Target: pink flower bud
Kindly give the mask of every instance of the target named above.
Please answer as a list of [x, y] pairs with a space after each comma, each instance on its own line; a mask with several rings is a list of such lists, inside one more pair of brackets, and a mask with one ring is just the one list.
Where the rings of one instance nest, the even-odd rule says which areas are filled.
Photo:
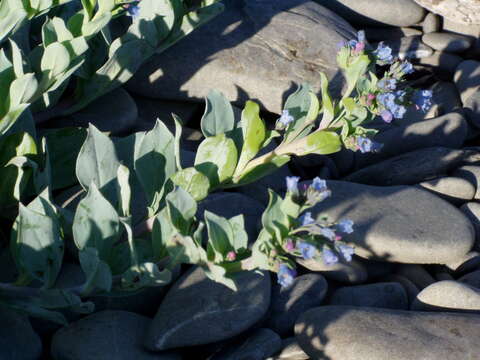
[[234, 261], [236, 258], [236, 253], [233, 251], [231, 251], [227, 253], [226, 258], [229, 261]]

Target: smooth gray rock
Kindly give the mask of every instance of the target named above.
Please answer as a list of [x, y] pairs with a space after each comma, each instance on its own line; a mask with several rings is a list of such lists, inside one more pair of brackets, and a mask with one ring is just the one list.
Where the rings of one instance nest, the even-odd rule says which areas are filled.
[[439, 146], [443, 146], [451, 148], [460, 148], [466, 139], [467, 133], [467, 124], [464, 118], [460, 112], [453, 112], [448, 114], [432, 119], [409, 123], [398, 126], [393, 126], [384, 131], [380, 131], [375, 137], [375, 141], [383, 144], [382, 148], [379, 152], [362, 154], [359, 152], [355, 152], [355, 168], [358, 169], [390, 157], [410, 152], [419, 149]]
[[146, 360], [150, 359], [169, 360], [180, 360], [181, 356], [174, 354], [165, 354], [151, 353], [143, 348], [142, 343], [145, 331], [150, 321], [147, 317], [124, 311], [101, 311], [88, 316], [61, 329], [55, 334], [52, 340], [51, 351], [53, 359], [58, 360], [114, 359], [133, 359]]
[[428, 13], [425, 17], [423, 21], [422, 26], [423, 33], [427, 34], [428, 33], [437, 32], [441, 30], [441, 17], [437, 15], [432, 13]]
[[416, 299], [411, 306], [411, 310], [424, 311], [465, 312], [475, 312], [480, 313], [480, 289], [472, 287], [461, 282], [445, 280], [437, 282], [425, 288], [418, 294]]
[[368, 282], [376, 282], [380, 278], [387, 276], [392, 273], [395, 267], [395, 264], [387, 262], [377, 261], [370, 259], [365, 259], [358, 257], [356, 257], [360, 263], [364, 266], [367, 271], [368, 277]]
[[398, 309], [408, 309], [408, 298], [405, 289], [401, 284], [393, 282], [387, 283], [378, 283], [345, 287], [340, 288], [335, 291], [332, 296], [329, 303], [331, 305], [340, 305], [383, 308]]
[[421, 290], [434, 283], [435, 279], [428, 273], [422, 265], [416, 264], [399, 264], [396, 269], [396, 273], [403, 276], [407, 278], [417, 286]]
[[459, 177], [464, 179], [468, 181], [474, 185], [476, 189], [474, 198], [476, 199], [480, 199], [480, 166], [475, 166], [469, 165], [471, 166], [463, 166], [455, 170], [452, 174], [452, 176]]
[[469, 36], [473, 38], [476, 38], [480, 36], [480, 24], [470, 24], [472, 25], [452, 21], [447, 18], [443, 18], [443, 23], [442, 30], [445, 32], [460, 34]]
[[455, 275], [460, 275], [474, 270], [480, 267], [480, 253], [476, 251], [472, 251], [466, 254], [464, 258], [458, 261], [453, 263], [445, 264], [447, 268], [454, 272]]
[[150, 325], [145, 338], [145, 344], [148, 349], [156, 351], [179, 347], [207, 344], [230, 338], [248, 329], [263, 317], [268, 309], [270, 302], [270, 279], [269, 274], [260, 275], [253, 272], [239, 273], [235, 281], [238, 289], [236, 292], [207, 278], [203, 270], [199, 267], [194, 267], [180, 278], [171, 288], [159, 307], [158, 311]]
[[480, 5], [477, 1], [467, 0], [415, 0], [416, 3], [434, 13], [438, 14], [447, 19], [464, 24], [480, 24]]
[[480, 83], [478, 80], [480, 76], [480, 62], [473, 60], [465, 60], [458, 65], [454, 76], [455, 85], [456, 85], [463, 103], [467, 101], [469, 97], [477, 93], [480, 88]]
[[444, 281], [446, 280], [451, 281], [455, 281], [455, 280], [452, 275], [444, 271], [437, 271], [439, 272], [435, 272], [434, 276], [437, 281]]
[[[398, 39], [385, 41], [384, 43], [392, 49], [392, 54], [396, 56], [402, 60], [407, 59], [415, 59], [427, 57], [433, 55], [433, 49], [428, 46], [421, 41], [421, 36], [408, 36]], [[377, 43], [372, 46], [376, 47]]]
[[380, 187], [369, 186], [341, 181], [327, 181], [328, 186], [332, 192], [332, 196], [312, 209], [313, 214], [320, 213], [326, 213], [332, 221], [337, 221], [342, 218], [348, 218], [354, 221], [354, 232], [342, 239], [355, 247], [355, 252], [358, 256], [381, 261], [426, 264], [443, 264], [463, 258], [471, 249], [474, 241], [474, 230], [469, 220], [457, 209], [443, 200], [425, 191], [408, 186]]
[[[204, 200], [199, 203], [197, 213], [197, 217], [203, 221], [204, 215], [204, 211], [206, 210], [222, 216], [228, 218], [241, 214], [244, 214], [245, 228], [249, 236], [250, 241], [254, 241], [258, 235], [258, 228], [260, 224], [261, 215], [265, 209], [265, 206], [257, 200], [251, 197], [238, 193], [221, 192], [211, 194]], [[268, 192], [265, 188], [263, 191]]]
[[471, 222], [474, 227], [476, 235], [476, 242], [474, 247], [476, 250], [480, 250], [480, 203], [474, 202], [470, 202], [465, 204], [459, 209], [467, 216], [467, 217]]
[[322, 302], [327, 292], [328, 286], [327, 282], [322, 275], [313, 273], [300, 276], [295, 279], [292, 285], [286, 288], [282, 288], [279, 284], [275, 284], [273, 288], [268, 318], [265, 326], [271, 329], [283, 337], [293, 332], [293, 327], [298, 316], [307, 310], [314, 307], [319, 306]]
[[442, 147], [430, 147], [402, 154], [391, 158], [366, 167], [352, 173], [343, 179], [347, 181], [365, 184], [386, 186], [397, 185], [408, 185], [417, 184], [421, 182], [439, 177], [445, 174], [449, 171], [459, 166], [463, 161], [466, 153], [462, 150], [451, 149]]
[[0, 329], [0, 359], [11, 360], [35, 360], [39, 359], [42, 353], [42, 343], [39, 336], [34, 332], [27, 316], [18, 313], [2, 305], [0, 308], [0, 320], [1, 324]]
[[422, 182], [417, 186], [431, 192], [436, 195], [455, 205], [460, 205], [475, 198], [476, 188], [470, 181], [457, 177], [443, 177], [423, 182]]
[[311, 358], [302, 350], [297, 341], [294, 337], [290, 338], [282, 340], [282, 350], [273, 357], [266, 359], [267, 360], [307, 360]]
[[464, 51], [468, 49], [472, 46], [472, 41], [469, 37], [457, 34], [452, 34], [440, 32], [431, 32], [433, 33], [424, 34], [422, 37], [422, 42], [431, 47], [435, 50], [448, 52], [451, 53], [459, 53]]
[[418, 66], [429, 70], [434, 72], [440, 79], [448, 81], [452, 79], [457, 67], [464, 59], [458, 55], [444, 52], [435, 51], [433, 54], [427, 57], [424, 57], [415, 61], [415, 65], [418, 69]]
[[387, 27], [383, 28], [375, 27], [370, 28], [366, 28], [364, 29], [367, 41], [371, 42], [375, 42], [398, 39], [407, 36], [422, 35], [422, 31], [413, 28], [405, 27]]
[[322, 261], [317, 261], [314, 259], [307, 260], [299, 258], [295, 258], [296, 262], [307, 269], [321, 274], [326, 278], [330, 280], [334, 280], [342, 283], [355, 284], [363, 283], [367, 280], [368, 276], [366, 269], [360, 262], [353, 258], [352, 261], [348, 262], [343, 259], [336, 263], [331, 265], [327, 265]]
[[400, 360], [411, 359], [436, 360], [440, 358], [445, 360], [474, 359], [476, 354], [480, 353], [480, 344], [477, 337], [480, 332], [480, 315], [468, 314], [425, 312], [339, 306], [326, 306], [312, 309], [304, 313], [297, 321], [295, 328], [296, 337], [303, 350], [314, 359], [347, 360]]
[[54, 127], [87, 127], [90, 122], [100, 130], [105, 132], [109, 132], [113, 135], [127, 135], [135, 128], [138, 115], [138, 110], [134, 100], [127, 91], [120, 87], [95, 100], [83, 109], [73, 114], [66, 117], [58, 118], [49, 121], [49, 126]]
[[478, 132], [478, 129], [480, 129], [480, 96], [477, 92], [467, 99], [464, 103], [464, 108], [465, 116]]
[[396, 282], [401, 284], [404, 288], [406, 292], [408, 299], [408, 303], [411, 304], [415, 299], [420, 290], [414, 283], [407, 278], [401, 275], [395, 274], [391, 274], [379, 280], [385, 282]]
[[353, 24], [364, 26], [381, 26], [390, 25], [400, 27], [413, 25], [420, 22], [425, 15], [425, 10], [410, 0], [315, 0], [316, 2], [330, 9]]
[[338, 42], [356, 38], [356, 31], [344, 20], [333, 12], [312, 1], [298, 0], [262, 0], [225, 0], [226, 11], [216, 18], [167, 50], [147, 61], [128, 83], [128, 89], [134, 93], [149, 97], [176, 100], [201, 100], [213, 88], [223, 92], [228, 99], [243, 107], [243, 103], [249, 99], [257, 99], [265, 109], [275, 113], [281, 112], [286, 92], [291, 90], [292, 84], [308, 81], [316, 90], [320, 90], [320, 70], [327, 74], [337, 92], [343, 85], [343, 80], [339, 74], [335, 58]]
[[480, 289], [480, 269], [466, 274], [459, 278], [458, 281], [462, 282], [476, 288]]
[[213, 356], [210, 360], [263, 360], [277, 352], [281, 347], [282, 342], [280, 337], [270, 329], [262, 328], [257, 330], [244, 342], [239, 346], [233, 346]]

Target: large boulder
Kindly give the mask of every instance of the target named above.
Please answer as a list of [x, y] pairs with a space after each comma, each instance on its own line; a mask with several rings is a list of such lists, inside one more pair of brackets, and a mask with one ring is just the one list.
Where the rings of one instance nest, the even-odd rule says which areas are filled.
[[473, 0], [415, 0], [415, 2], [434, 13], [438, 14], [457, 23], [468, 24], [466, 25], [475, 24], [480, 24], [480, 2]]
[[210, 22], [164, 52], [155, 56], [145, 63], [128, 84], [128, 90], [149, 97], [176, 100], [204, 98], [212, 88], [220, 90], [231, 100], [242, 106], [247, 99], [257, 99], [268, 111], [280, 113], [285, 94], [292, 88], [292, 83], [301, 83], [307, 81], [313, 85], [317, 91], [320, 87], [319, 72], [325, 72], [333, 81], [334, 88], [339, 89], [342, 83], [336, 63], [337, 43], [356, 37], [356, 32], [347, 22], [333, 12], [312, 1], [298, 0], [225, 0], [226, 11]]

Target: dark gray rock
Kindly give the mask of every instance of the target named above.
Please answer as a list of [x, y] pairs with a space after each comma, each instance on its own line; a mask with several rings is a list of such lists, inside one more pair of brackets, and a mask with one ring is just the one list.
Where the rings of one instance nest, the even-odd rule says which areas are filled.
[[425, 288], [418, 294], [416, 299], [411, 306], [411, 310], [422, 311], [466, 312], [475, 312], [480, 313], [480, 289], [472, 287], [461, 282], [445, 280], [437, 282]]
[[[433, 55], [433, 49], [426, 45], [421, 41], [421, 36], [409, 36], [398, 39], [385, 41], [384, 43], [392, 49], [392, 54], [403, 60], [404, 59], [415, 59], [427, 57]], [[376, 47], [377, 43], [372, 46]]]
[[150, 349], [156, 351], [179, 347], [207, 344], [230, 338], [248, 329], [263, 317], [268, 309], [270, 302], [270, 278], [268, 274], [263, 276], [252, 272], [239, 273], [235, 281], [238, 289], [236, 292], [223, 285], [208, 279], [202, 269], [198, 267], [194, 267], [180, 278], [171, 288], [161, 304], [155, 317], [151, 323], [145, 338], [145, 345]]
[[428, 273], [422, 265], [416, 264], [399, 264], [396, 269], [396, 273], [403, 276], [407, 278], [417, 286], [421, 290], [434, 283], [435, 279]]
[[405, 27], [387, 27], [383, 28], [375, 27], [370, 28], [366, 28], [364, 29], [366, 36], [367, 41], [372, 42], [377, 42], [391, 40], [399, 39], [403, 37], [419, 35], [422, 35], [422, 31], [413, 28]]
[[90, 122], [100, 130], [105, 132], [109, 132], [113, 135], [125, 135], [129, 133], [135, 128], [138, 115], [137, 107], [134, 101], [127, 91], [120, 87], [95, 100], [83, 109], [69, 116], [60, 118], [56, 118], [47, 124], [51, 127], [87, 127]]
[[269, 360], [307, 360], [311, 358], [302, 350], [297, 341], [294, 337], [290, 338], [282, 340], [282, 350], [273, 357], [266, 359]]
[[459, 278], [458, 281], [462, 282], [478, 289], [480, 289], [480, 269], [466, 274]]
[[480, 5], [478, 2], [469, 0], [415, 0], [415, 2], [432, 12], [452, 21], [459, 23], [468, 25], [471, 24], [480, 24]]
[[442, 264], [454, 261], [464, 257], [470, 250], [474, 241], [474, 230], [469, 220], [457, 209], [443, 200], [425, 191], [408, 186], [380, 187], [369, 186], [341, 181], [326, 181], [333, 195], [315, 207], [313, 213], [327, 213], [332, 221], [337, 221], [342, 218], [348, 218], [354, 221], [354, 232], [342, 239], [355, 247], [355, 252], [358, 256], [381, 261], [428, 264]]
[[[265, 207], [262, 203], [255, 199], [239, 193], [234, 193], [222, 192], [210, 194], [206, 199], [199, 203], [197, 213], [197, 217], [203, 220], [204, 216], [204, 211], [206, 210], [222, 216], [228, 218], [241, 214], [243, 214], [245, 222], [245, 227], [251, 241], [255, 240], [258, 235], [258, 228], [260, 224], [261, 215], [265, 209]], [[264, 193], [268, 191], [263, 188]]]
[[462, 35], [437, 32], [431, 32], [433, 33], [424, 34], [422, 37], [422, 41], [427, 45], [431, 47], [435, 50], [448, 52], [451, 53], [459, 53], [464, 51], [471, 47], [472, 43], [471, 38]]
[[36, 360], [40, 358], [42, 351], [42, 343], [39, 336], [34, 332], [27, 316], [18, 313], [2, 305], [0, 307], [0, 317], [1, 321], [0, 332], [0, 359], [11, 360]]
[[476, 235], [476, 242], [474, 247], [476, 250], [480, 250], [480, 203], [474, 202], [470, 202], [465, 204], [459, 209], [468, 217], [474, 227]]
[[480, 267], [480, 253], [476, 251], [471, 251], [462, 259], [458, 261], [453, 263], [445, 264], [447, 268], [454, 272], [455, 275], [460, 275], [474, 270]]
[[53, 337], [51, 349], [52, 357], [57, 360], [113, 359], [142, 359], [177, 360], [181, 359], [180, 355], [151, 353], [143, 348], [142, 343], [145, 331], [151, 319], [137, 314], [123, 311], [102, 311], [90, 315], [59, 330]]
[[476, 190], [475, 193], [475, 199], [480, 199], [480, 166], [473, 166], [469, 165], [471, 166], [464, 166], [457, 169], [452, 173], [452, 176], [459, 177], [464, 179], [468, 181], [474, 185]]
[[452, 80], [454, 74], [458, 65], [463, 61], [463, 58], [458, 55], [444, 52], [435, 51], [432, 55], [418, 59], [415, 63], [415, 68], [421, 67], [434, 72], [440, 79], [448, 81]]
[[469, 97], [477, 93], [480, 87], [480, 83], [478, 80], [480, 76], [480, 62], [473, 60], [465, 60], [457, 66], [454, 78], [455, 84], [456, 85], [463, 103], [466, 103]]
[[356, 257], [360, 263], [364, 266], [367, 271], [368, 277], [368, 282], [376, 282], [377, 279], [387, 276], [392, 273], [396, 265], [388, 262], [376, 261], [369, 259], [365, 259], [358, 257]]
[[408, 300], [406, 292], [404, 288], [401, 284], [393, 282], [388, 283], [380, 283], [343, 287], [336, 290], [333, 294], [330, 300], [330, 305], [346, 305], [351, 306], [387, 308], [408, 310]]
[[467, 124], [464, 118], [460, 112], [453, 112], [448, 114], [432, 119], [409, 123], [403, 125], [390, 127], [385, 130], [378, 133], [375, 137], [375, 141], [383, 144], [382, 148], [379, 152], [362, 154], [359, 152], [355, 152], [355, 167], [358, 169], [380, 161], [384, 159], [419, 149], [437, 146], [443, 146], [451, 148], [460, 148], [466, 139], [467, 133]]
[[392, 25], [397, 27], [414, 25], [422, 21], [425, 14], [424, 9], [410, 0], [314, 0], [323, 6], [327, 7], [353, 24], [363, 26], [379, 26]]
[[443, 175], [460, 165], [464, 161], [465, 153], [463, 150], [459, 150], [440, 147], [431, 147], [409, 152], [377, 163], [361, 169], [345, 177], [344, 180], [358, 183], [383, 186], [400, 185], [408, 185], [417, 184], [423, 181], [433, 179]]
[[480, 350], [480, 344], [477, 337], [480, 332], [480, 315], [466, 314], [406, 311], [374, 308], [349, 307], [339, 306], [327, 306], [312, 309], [304, 313], [297, 321], [295, 328], [296, 337], [303, 350], [313, 359], [347, 360], [400, 360], [411, 359], [434, 360], [440, 359], [451, 360], [465, 359], [466, 354], [478, 354]]
[[247, 99], [257, 99], [265, 109], [275, 113], [281, 113], [285, 93], [291, 89], [292, 83], [301, 83], [307, 81], [317, 90], [321, 89], [319, 71], [326, 72], [337, 92], [344, 82], [338, 72], [335, 57], [338, 42], [355, 38], [357, 32], [344, 20], [333, 12], [311, 1], [299, 0], [266, 0], [262, 1], [250, 0], [225, 0], [226, 11], [216, 18], [161, 54], [154, 56], [142, 66], [128, 84], [128, 89], [135, 93], [149, 97], [176, 100], [202, 99], [213, 88], [222, 91], [228, 99], [241, 106]]
[[422, 24], [422, 29], [424, 34], [430, 33], [437, 32], [441, 30], [441, 18], [437, 15], [432, 13], [428, 13], [425, 17]]
[[343, 283], [353, 284], [357, 284], [365, 282], [368, 276], [366, 269], [360, 262], [353, 258], [352, 261], [348, 262], [343, 259], [336, 263], [331, 265], [327, 265], [322, 261], [317, 261], [314, 259], [307, 260], [299, 258], [296, 258], [297, 263], [309, 270], [322, 274], [325, 278]]
[[417, 295], [420, 291], [416, 285], [407, 278], [401, 275], [395, 274], [391, 274], [381, 279], [380, 280], [384, 282], [396, 282], [401, 284], [404, 288], [406, 292], [408, 299], [408, 303], [410, 304], [415, 300]]
[[244, 342], [239, 346], [232, 347], [212, 357], [211, 360], [263, 360], [277, 352], [281, 347], [281, 338], [276, 333], [269, 329], [262, 328], [257, 330]]
[[306, 274], [296, 278], [291, 286], [284, 288], [277, 284], [273, 286], [269, 317], [265, 325], [270, 328], [283, 337], [293, 332], [293, 327], [298, 316], [307, 310], [313, 307], [319, 306], [322, 302], [326, 294], [328, 286], [327, 282], [323, 276], [319, 274]]
[[423, 182], [418, 185], [419, 187], [431, 192], [436, 195], [455, 205], [460, 205], [475, 198], [476, 188], [470, 181], [457, 177], [443, 177]]

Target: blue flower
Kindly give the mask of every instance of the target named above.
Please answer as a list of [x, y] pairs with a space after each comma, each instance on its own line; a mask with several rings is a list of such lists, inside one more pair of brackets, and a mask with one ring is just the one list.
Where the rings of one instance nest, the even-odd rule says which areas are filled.
[[397, 85], [397, 79], [393, 78], [382, 78], [378, 83], [378, 87], [384, 90], [395, 90]]
[[383, 64], [389, 64], [393, 62], [393, 57], [391, 48], [383, 44], [383, 42], [379, 42], [377, 49], [372, 53], [377, 57], [377, 61]]
[[401, 105], [396, 105], [392, 110], [393, 117], [397, 119], [399, 119], [403, 118], [403, 117], [406, 112], [406, 107]]
[[414, 72], [413, 66], [409, 61], [405, 61], [401, 63], [399, 68], [398, 70], [402, 75], [405, 74], [409, 74]]
[[341, 244], [337, 246], [337, 247], [339, 251], [342, 255], [345, 260], [349, 262], [350, 261], [352, 260], [352, 256], [354, 253], [354, 248], [347, 245]]
[[315, 177], [312, 182], [311, 187], [316, 191], [321, 192], [326, 191], [328, 190], [327, 185], [325, 180], [318, 178], [320, 177]]
[[393, 119], [393, 115], [390, 111], [385, 109], [380, 112], [380, 115], [382, 118], [386, 123], [390, 123]]
[[296, 271], [285, 264], [280, 264], [279, 266], [279, 270], [277, 274], [277, 281], [282, 287], [286, 287], [290, 286], [293, 282], [296, 275]]
[[412, 99], [417, 109], [421, 109], [423, 112], [427, 112], [430, 108], [432, 105], [431, 101], [432, 95], [432, 91], [428, 90], [421, 90], [415, 92]]
[[134, 5], [130, 4], [129, 5], [127, 8], [127, 16], [132, 16], [130, 17], [134, 18], [140, 15], [140, 9], [138, 5]]
[[303, 258], [307, 260], [311, 259], [315, 256], [316, 252], [316, 248], [312, 245], [308, 243], [300, 241], [300, 242], [297, 243], [297, 248], [301, 253]]
[[330, 240], [333, 241], [336, 239], [336, 235], [334, 231], [331, 229], [327, 227], [325, 227], [320, 230], [320, 234]]
[[338, 230], [341, 232], [349, 234], [353, 232], [353, 227], [354, 223], [352, 220], [348, 219], [344, 219], [340, 221], [337, 226], [338, 226]]
[[315, 219], [312, 216], [311, 212], [306, 212], [305, 214], [300, 217], [300, 221], [302, 225], [302, 226], [306, 226], [315, 223]]
[[381, 94], [377, 97], [379, 103], [384, 106], [386, 110], [387, 110], [392, 114], [394, 118], [399, 119], [403, 117], [406, 111], [406, 107], [396, 102], [403, 102], [406, 92], [402, 90], [399, 90], [394, 93], [390, 92]]
[[386, 109], [389, 109], [395, 106], [395, 96], [393, 93], [389, 92], [385, 93], [383, 93], [378, 95], [377, 98], [378, 102], [383, 105]]
[[333, 251], [326, 247], [325, 246], [322, 252], [322, 256], [323, 260], [326, 265], [332, 265], [338, 262], [339, 261], [338, 257]]
[[283, 110], [282, 113], [281, 117], [278, 120], [282, 125], [286, 127], [289, 124], [294, 121], [294, 117], [290, 115], [289, 110]]
[[292, 193], [294, 194], [298, 194], [298, 183], [300, 179], [300, 177], [291, 176], [287, 176], [286, 179], [286, 181], [287, 191]]

